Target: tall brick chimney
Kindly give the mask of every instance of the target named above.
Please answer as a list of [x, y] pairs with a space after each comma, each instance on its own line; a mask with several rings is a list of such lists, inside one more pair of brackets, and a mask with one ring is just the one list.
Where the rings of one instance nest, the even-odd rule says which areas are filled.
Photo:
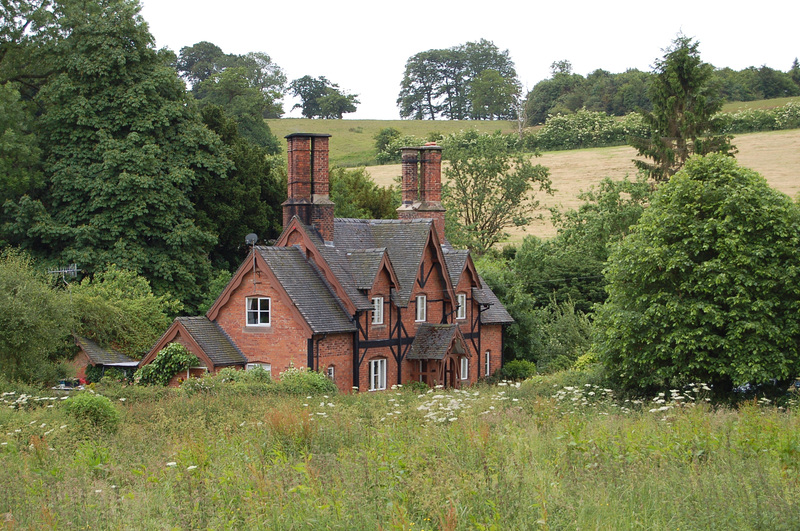
[[305, 224], [316, 228], [325, 242], [333, 241], [333, 224], [334, 204], [329, 197], [330, 190], [329, 175], [329, 134], [294, 133], [286, 136], [288, 161], [288, 199], [282, 204], [284, 228], [295, 215]]
[[426, 146], [401, 149], [402, 165], [402, 206], [397, 210], [399, 219], [413, 219], [424, 218], [433, 219], [440, 241], [444, 241], [444, 216], [445, 210], [441, 202], [441, 181], [442, 147], [430, 142]]

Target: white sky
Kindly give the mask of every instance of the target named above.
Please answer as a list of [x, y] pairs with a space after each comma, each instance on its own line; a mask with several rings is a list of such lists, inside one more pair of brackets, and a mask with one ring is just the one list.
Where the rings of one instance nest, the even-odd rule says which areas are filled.
[[[616, 74], [632, 67], [647, 71], [679, 32], [699, 40], [702, 60], [718, 67], [742, 68], [765, 65], [786, 72], [800, 52], [800, 3], [795, 0], [765, 0], [755, 3], [738, 0], [673, 0], [666, 2], [642, 0], [576, 1], [442, 0], [435, 2], [398, 2], [395, 7], [379, 1], [351, 0], [330, 1], [178, 0], [142, 0], [142, 13], [159, 48], [166, 47], [176, 51], [204, 40], [216, 44], [226, 53], [266, 52], [285, 72], [289, 81], [306, 75], [326, 77], [348, 93], [359, 95], [358, 111], [344, 116], [355, 119], [399, 119], [396, 102], [407, 59], [420, 51], [446, 48], [483, 38], [492, 41], [501, 51], [508, 49], [524, 88], [528, 91], [539, 81], [550, 77], [550, 64], [557, 60], [570, 60], [574, 72], [585, 76], [599, 67]], [[294, 102], [284, 99], [284, 109], [288, 112]], [[285, 116], [300, 116], [299, 109]]]

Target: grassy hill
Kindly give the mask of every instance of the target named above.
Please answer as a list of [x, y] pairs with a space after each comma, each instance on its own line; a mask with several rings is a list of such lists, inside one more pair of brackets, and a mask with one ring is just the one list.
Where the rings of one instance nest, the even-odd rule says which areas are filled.
[[[379, 185], [390, 186], [400, 174], [400, 165], [374, 166], [374, 136], [382, 128], [393, 127], [405, 134], [424, 137], [433, 132], [448, 133], [470, 128], [486, 132], [500, 131], [508, 133], [517, 131], [517, 123], [505, 121], [483, 122], [479, 121], [379, 120], [329, 120], [283, 119], [268, 121], [273, 133], [280, 137], [296, 132], [331, 133], [331, 166], [368, 166], [368, 172]], [[555, 193], [551, 196], [539, 196], [544, 207], [576, 208], [580, 203], [576, 196], [605, 177], [616, 179], [635, 175], [636, 171], [631, 161], [635, 156], [635, 150], [627, 145], [614, 147], [550, 152], [546, 152], [536, 161], [550, 168]], [[739, 135], [733, 140], [739, 151], [736, 157], [740, 163], [761, 173], [773, 187], [793, 197], [800, 195], [800, 129]], [[534, 222], [529, 226], [512, 231], [509, 242], [518, 242], [527, 234], [551, 238], [556, 232], [545, 209], [543, 219]], [[778, 107], [792, 101], [800, 102], [800, 97], [726, 104], [724, 112], [735, 112], [744, 109]]]

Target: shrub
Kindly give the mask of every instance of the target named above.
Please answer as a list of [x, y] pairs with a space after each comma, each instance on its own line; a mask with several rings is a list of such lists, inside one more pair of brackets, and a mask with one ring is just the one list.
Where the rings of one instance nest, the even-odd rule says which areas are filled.
[[178, 343], [170, 343], [158, 353], [155, 359], [149, 364], [137, 370], [134, 376], [135, 382], [144, 385], [167, 385], [172, 377], [178, 373], [197, 365], [199, 361], [196, 356], [192, 355], [184, 346]]
[[527, 360], [513, 360], [504, 364], [501, 370], [501, 374], [504, 379], [511, 380], [524, 380], [536, 374], [537, 372], [535, 363]]
[[276, 391], [292, 394], [331, 394], [336, 393], [338, 389], [333, 381], [326, 377], [324, 374], [306, 369], [299, 369], [291, 367], [280, 374], [280, 378], [276, 385]]
[[83, 392], [69, 397], [65, 403], [66, 412], [77, 420], [107, 431], [113, 432], [117, 430], [120, 419], [120, 415], [118, 411], [109, 399], [103, 396], [90, 392]]

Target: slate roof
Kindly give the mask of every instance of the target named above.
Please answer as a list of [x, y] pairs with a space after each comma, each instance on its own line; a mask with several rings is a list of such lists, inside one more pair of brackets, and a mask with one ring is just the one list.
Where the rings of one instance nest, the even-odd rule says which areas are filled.
[[458, 284], [465, 267], [469, 254], [469, 250], [463, 250], [443, 249], [443, 253], [445, 258], [448, 274], [454, 289]]
[[210, 321], [206, 316], [195, 316], [193, 317], [177, 317], [176, 322], [180, 323], [187, 332], [216, 366], [244, 365], [248, 360], [231, 339], [217, 323]]
[[480, 319], [483, 324], [509, 324], [514, 322], [514, 320], [494, 293], [485, 282], [482, 277], [479, 277], [483, 289], [473, 288], [473, 297], [480, 305], [488, 305], [488, 308], [480, 313]]
[[427, 359], [442, 360], [447, 354], [448, 350], [455, 340], [453, 351], [458, 354], [466, 354], [467, 352], [463, 343], [463, 339], [458, 332], [458, 325], [454, 324], [434, 324], [426, 323], [419, 326], [414, 340], [405, 359]]
[[89, 339], [81, 337], [75, 337], [76, 343], [87, 355], [92, 364], [97, 365], [129, 367], [137, 366], [139, 362], [111, 348], [106, 349], [102, 347], [95, 342]]
[[372, 288], [381, 263], [386, 253], [386, 248], [354, 250], [346, 252], [348, 261], [349, 269], [355, 280], [357, 288], [361, 290], [368, 290]]
[[338, 299], [318, 268], [308, 261], [299, 247], [260, 247], [256, 248], [277, 278], [314, 333], [356, 332], [356, 327], [347, 312], [342, 302]]
[[334, 222], [334, 244], [336, 248], [349, 251], [385, 248], [399, 283], [398, 289], [393, 296], [394, 302], [401, 307], [406, 307], [410, 300], [413, 287], [432, 226], [432, 219], [400, 220], [372, 220], [337, 218]]

